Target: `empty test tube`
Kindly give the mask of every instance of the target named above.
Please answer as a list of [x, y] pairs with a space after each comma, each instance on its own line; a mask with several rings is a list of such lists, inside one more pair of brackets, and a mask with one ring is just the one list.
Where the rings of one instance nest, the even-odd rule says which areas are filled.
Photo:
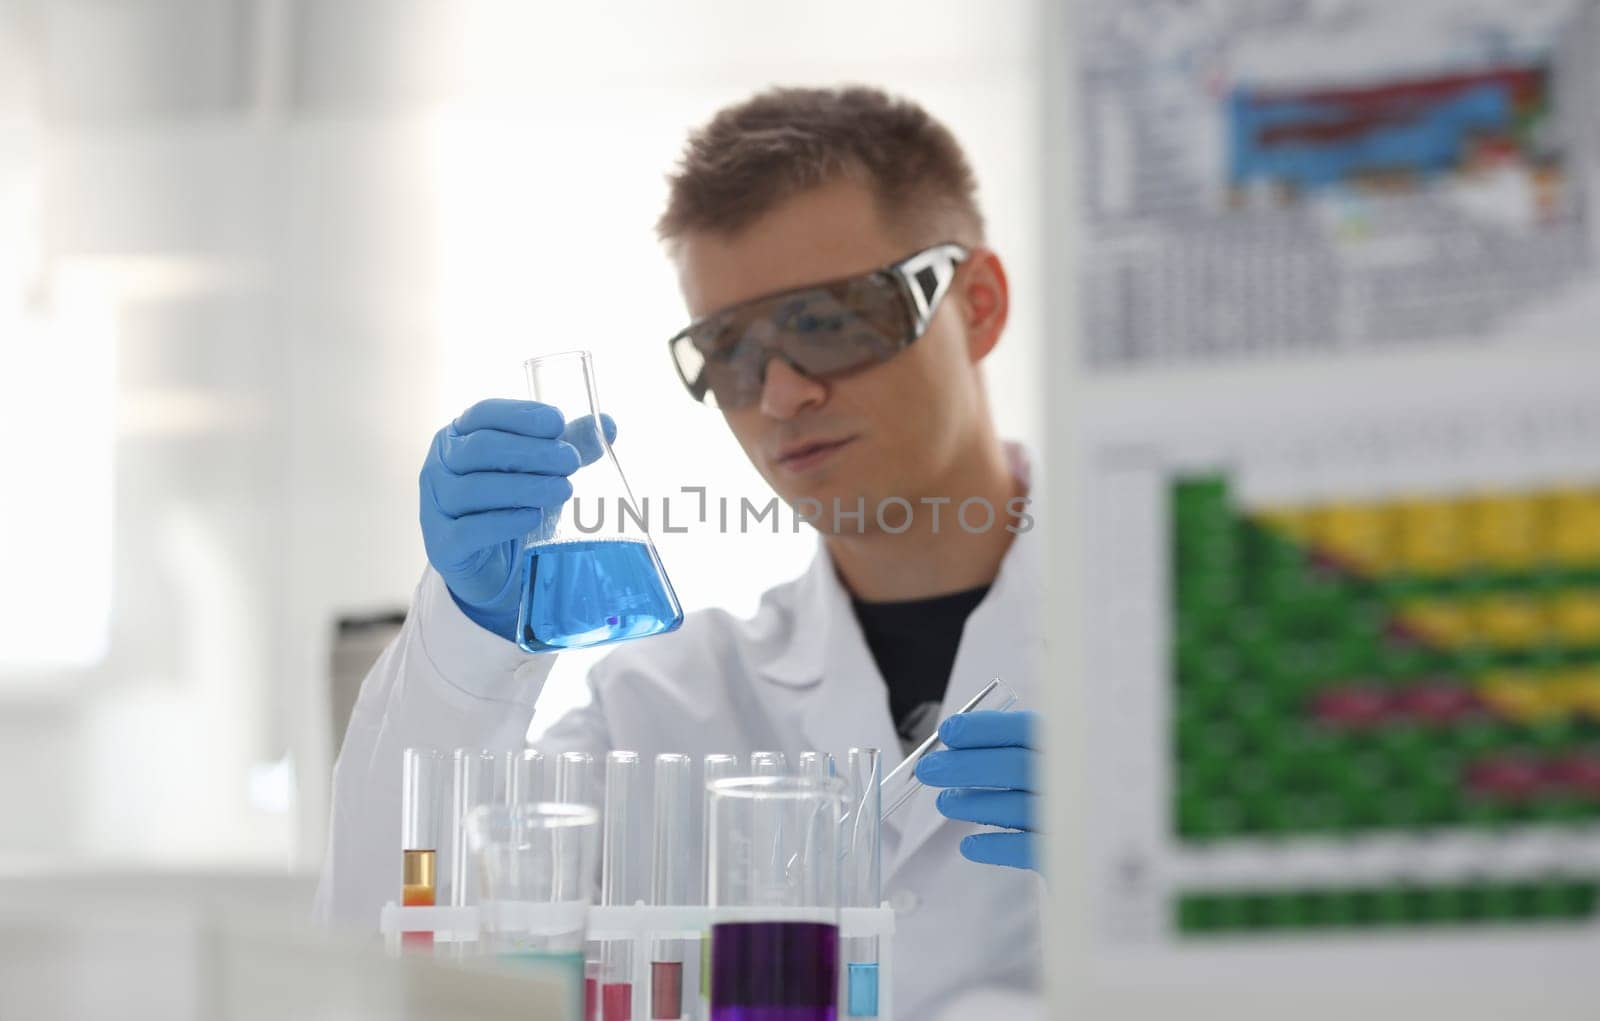
[[496, 753], [478, 749], [456, 749], [453, 754], [451, 792], [446, 823], [450, 836], [448, 843], [450, 859], [449, 903], [455, 907], [477, 904], [477, 882], [467, 837], [466, 818], [473, 808], [495, 801], [495, 776], [498, 763]]
[[833, 758], [831, 754], [814, 751], [804, 751], [799, 757], [797, 769], [800, 776], [820, 779], [834, 775], [835, 769]]
[[[664, 906], [680, 906], [689, 904], [694, 882], [689, 856], [691, 835], [692, 761], [685, 755], [667, 753], [656, 756], [654, 780], [655, 788], [652, 858], [651, 903]], [[675, 1021], [685, 1016], [682, 975], [685, 950], [682, 940], [659, 940], [654, 943], [651, 964], [650, 1018], [654, 1021]]]
[[[801, 753], [797, 765], [798, 776], [808, 779], [822, 780], [836, 775], [835, 763], [832, 754], [809, 750]], [[847, 846], [842, 839], [844, 835], [841, 830], [839, 846], [841, 856]], [[787, 867], [792, 868], [798, 864], [798, 859], [791, 859]]]
[[709, 819], [705, 811], [709, 798], [708, 785], [714, 781], [737, 775], [740, 769], [739, 759], [731, 754], [715, 754], [704, 755], [702, 781], [698, 794], [701, 803], [702, 839], [700, 859], [702, 874], [702, 884], [695, 899], [699, 903], [705, 903], [705, 892], [709, 890]]
[[526, 747], [505, 753], [501, 786], [505, 802], [509, 805], [547, 801], [545, 780], [546, 760], [544, 754], [536, 749]]
[[[881, 752], [877, 749], [851, 748], [847, 759], [850, 807], [841, 835], [845, 856], [841, 878], [843, 905], [853, 907], [878, 907], [881, 903], [881, 855], [882, 773]], [[869, 1018], [878, 1016], [879, 950], [877, 937], [854, 937], [842, 941], [846, 971], [846, 1016]]]
[[[739, 761], [735, 756], [726, 754], [707, 754], [703, 760], [703, 774], [700, 795], [702, 806], [701, 862], [703, 882], [700, 899], [703, 904], [710, 891], [710, 844], [709, 786], [712, 782], [736, 775], [739, 768]], [[709, 931], [701, 937], [700, 956], [700, 1001], [709, 1005], [711, 956]]]
[[[638, 753], [630, 751], [612, 751], [607, 755], [604, 800], [604, 829], [602, 837], [602, 880], [601, 903], [608, 906], [625, 906], [634, 902], [636, 891], [633, 870], [633, 836], [638, 817], [640, 776]], [[632, 941], [627, 939], [606, 940], [601, 947], [600, 1001], [602, 1021], [628, 1021], [632, 1016]]]
[[[402, 905], [407, 906], [435, 906], [437, 902], [437, 852], [440, 837], [439, 826], [441, 757], [437, 750], [407, 747], [402, 754]], [[427, 951], [433, 947], [433, 933], [429, 931], [402, 932], [402, 946], [407, 949]]]
[[570, 751], [561, 754], [556, 764], [555, 797], [557, 802], [589, 805], [593, 807], [600, 807], [593, 788], [593, 758], [589, 753]]
[[785, 754], [779, 751], [753, 751], [750, 756], [750, 774], [757, 776], [780, 776], [786, 774], [787, 768]]

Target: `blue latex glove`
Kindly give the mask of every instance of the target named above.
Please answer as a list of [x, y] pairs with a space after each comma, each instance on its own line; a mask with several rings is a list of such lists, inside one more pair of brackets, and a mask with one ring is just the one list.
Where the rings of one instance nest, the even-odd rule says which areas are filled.
[[[476, 403], [435, 435], [419, 477], [421, 527], [427, 555], [465, 615], [487, 630], [509, 640], [514, 637], [520, 598], [519, 554], [525, 536], [551, 525], [573, 490], [567, 476], [600, 456], [602, 448], [590, 417], [566, 424], [558, 408], [530, 401], [493, 399]], [[606, 415], [601, 418], [608, 439], [615, 438], [615, 425]]]
[[937, 808], [949, 819], [1002, 828], [1003, 832], [982, 832], [964, 837], [959, 847], [963, 856], [974, 862], [1038, 870], [1039, 860], [1036, 774], [1038, 753], [1035, 738], [1036, 714], [1030, 711], [975, 711], [950, 717], [941, 724], [938, 732], [947, 749], [928, 753], [916, 767], [916, 778], [931, 786], [946, 788], [938, 793]]

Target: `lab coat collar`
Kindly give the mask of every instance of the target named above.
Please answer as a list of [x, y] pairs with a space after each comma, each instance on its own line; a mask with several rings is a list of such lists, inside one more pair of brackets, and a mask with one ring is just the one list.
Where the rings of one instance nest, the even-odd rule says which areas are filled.
[[822, 679], [827, 648], [840, 626], [842, 616], [848, 616], [853, 624], [853, 614], [848, 595], [836, 575], [831, 560], [821, 542], [806, 572], [797, 581], [791, 611], [792, 615], [785, 648], [774, 657], [758, 666], [758, 671], [768, 680], [792, 688], [813, 687]]
[[797, 580], [789, 607], [785, 644], [776, 656], [757, 666], [757, 672], [785, 692], [778, 697], [795, 712], [802, 741], [797, 751], [814, 749], [842, 757], [849, 747], [895, 748], [897, 740], [887, 702], [886, 687], [867, 646], [852, 608], [849, 593], [836, 576], [831, 559], [821, 544], [806, 573]]
[[852, 747], [881, 748], [886, 770], [899, 760], [899, 746], [887, 698], [887, 688], [868, 647], [850, 601], [850, 595], [836, 575], [831, 558], [821, 544], [806, 574], [798, 580], [791, 607], [786, 648], [757, 670], [786, 694], [781, 698], [795, 710], [801, 743], [797, 750], [811, 749], [835, 754], [842, 770], [846, 751]]

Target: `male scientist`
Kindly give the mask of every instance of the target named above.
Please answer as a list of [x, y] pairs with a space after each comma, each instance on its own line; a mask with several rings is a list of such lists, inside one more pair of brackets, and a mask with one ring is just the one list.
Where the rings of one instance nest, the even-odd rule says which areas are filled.
[[[1032, 713], [953, 715], [989, 678], [1002, 677], [1027, 705], [1037, 705], [1043, 678], [1041, 537], [1046, 511], [1032, 501], [1026, 455], [997, 436], [981, 369], [1008, 322], [1008, 282], [999, 256], [987, 246], [971, 168], [951, 133], [916, 105], [868, 88], [770, 90], [719, 113], [689, 139], [658, 228], [677, 270], [691, 323], [664, 345], [691, 397], [715, 406], [764, 480], [821, 533], [820, 548], [805, 575], [771, 589], [748, 621], [715, 609], [691, 613], [677, 632], [619, 646], [589, 671], [590, 702], [556, 722], [538, 746], [546, 751], [635, 749], [647, 763], [659, 752], [732, 753], [883, 748], [886, 771], [937, 726], [950, 750], [927, 757], [917, 774], [932, 787], [884, 825], [883, 891], [896, 914], [894, 995], [900, 1017], [931, 1017], [985, 992], [1027, 996], [1039, 987], [1040, 880]], [[579, 460], [554, 409], [526, 401], [487, 400], [437, 432], [420, 473], [421, 526], [429, 563], [402, 631], [365, 678], [335, 771], [330, 844], [317, 905], [323, 917], [370, 929], [397, 886], [400, 762], [404, 747], [520, 747], [553, 659], [516, 646], [519, 541], [566, 501]]]

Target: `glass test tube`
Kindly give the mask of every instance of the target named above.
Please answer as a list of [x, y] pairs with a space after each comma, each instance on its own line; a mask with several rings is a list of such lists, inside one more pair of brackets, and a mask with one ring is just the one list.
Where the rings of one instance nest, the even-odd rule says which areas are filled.
[[[638, 753], [631, 751], [612, 751], [607, 756], [604, 801], [604, 829], [602, 839], [602, 880], [601, 903], [610, 906], [627, 906], [635, 901], [637, 893], [633, 868], [634, 834], [638, 816], [640, 764]], [[601, 948], [601, 1021], [629, 1021], [632, 1015], [632, 941], [627, 939], [605, 940]]]
[[[927, 754], [944, 746], [936, 731], [907, 755], [903, 761], [882, 780], [882, 818], [887, 819], [925, 786], [915, 775], [915, 767]], [[977, 710], [1005, 711], [1013, 708], [1019, 700], [1015, 692], [997, 677], [989, 682], [971, 699], [957, 710], [957, 714]]]
[[786, 759], [784, 753], [777, 751], [753, 751], [750, 756], [750, 771], [753, 776], [783, 776], [787, 771]]
[[[692, 785], [692, 761], [687, 755], [664, 753], [655, 758], [651, 902], [656, 905], [680, 906], [689, 904], [694, 879], [689, 862]], [[650, 1018], [654, 1021], [674, 1021], [685, 1016], [683, 997], [683, 964], [685, 951], [682, 940], [659, 940], [654, 943], [651, 964]]]
[[576, 1013], [586, 993], [581, 990], [588, 908], [593, 899], [600, 813], [590, 806], [541, 802], [482, 805], [469, 812], [466, 828], [477, 874], [483, 944], [504, 958], [535, 959], [569, 968], [575, 994], [568, 1014]]
[[808, 750], [801, 753], [798, 760], [797, 769], [797, 775], [824, 778], [833, 774], [833, 763], [831, 754]]
[[[752, 853], [769, 857], [781, 855], [784, 841], [781, 817], [776, 814], [762, 813], [753, 820], [751, 833]], [[757, 777], [781, 777], [787, 775], [787, 765], [784, 753], [777, 751], [753, 751], [750, 756], [750, 774]]]
[[[850, 808], [840, 839], [844, 845], [843, 903], [851, 907], [877, 907], [881, 905], [881, 860], [882, 764], [880, 749], [851, 748], [848, 753], [847, 768]], [[879, 968], [878, 937], [855, 937], [842, 941], [847, 974], [845, 1003], [848, 1016], [870, 1018], [878, 1016]]]
[[[836, 775], [835, 765], [831, 754], [810, 750], [800, 753], [797, 765], [797, 776], [816, 779], [824, 779]], [[840, 853], [845, 855], [848, 845], [845, 835], [840, 834]], [[842, 885], [841, 898], [846, 894]], [[847, 877], [841, 877], [841, 883], [844, 883]]]
[[[402, 906], [435, 906], [437, 902], [437, 852], [439, 845], [439, 826], [441, 755], [433, 749], [406, 748], [402, 756]], [[409, 950], [428, 951], [433, 947], [433, 933], [429, 931], [402, 932], [402, 947]]]
[[[710, 849], [711, 837], [709, 804], [711, 783], [734, 776], [739, 771], [739, 760], [734, 755], [713, 753], [705, 756], [703, 760], [702, 797], [704, 801], [702, 808], [702, 838], [700, 859], [702, 868], [701, 903], [709, 903], [710, 879]], [[700, 996], [703, 1003], [709, 1004], [710, 988], [711, 954], [710, 930], [701, 936], [700, 957]]]
[[457, 749], [453, 752], [451, 794], [446, 824], [450, 834], [449, 846], [450, 864], [449, 903], [455, 907], [476, 904], [477, 886], [466, 829], [467, 816], [475, 808], [495, 801], [495, 776], [498, 763], [496, 753], [478, 749]]
[[[569, 751], [561, 754], [556, 763], [555, 796], [558, 803], [597, 806], [597, 800], [594, 795], [592, 778], [594, 758], [587, 752]], [[584, 966], [585, 990], [583, 1017], [586, 1021], [593, 1021], [597, 1016], [599, 1005], [600, 962], [596, 947], [589, 946]]]
[[504, 753], [500, 786], [505, 803], [512, 805], [520, 803], [533, 803], [547, 800], [545, 780], [546, 761], [543, 753], [535, 749], [525, 748]]
[[[781, 1017], [787, 1021], [834, 1021], [838, 986], [839, 837], [844, 785], [838, 778], [770, 777], [723, 778], [708, 785], [712, 837], [710, 906], [715, 909], [739, 908], [738, 915], [713, 922], [710, 1021], [739, 1021], [752, 1017]], [[775, 854], [766, 842], [775, 837], [782, 845]]]
[[570, 751], [561, 754], [556, 763], [555, 796], [557, 803], [582, 804], [598, 807], [598, 800], [593, 789], [593, 756], [585, 752]]

